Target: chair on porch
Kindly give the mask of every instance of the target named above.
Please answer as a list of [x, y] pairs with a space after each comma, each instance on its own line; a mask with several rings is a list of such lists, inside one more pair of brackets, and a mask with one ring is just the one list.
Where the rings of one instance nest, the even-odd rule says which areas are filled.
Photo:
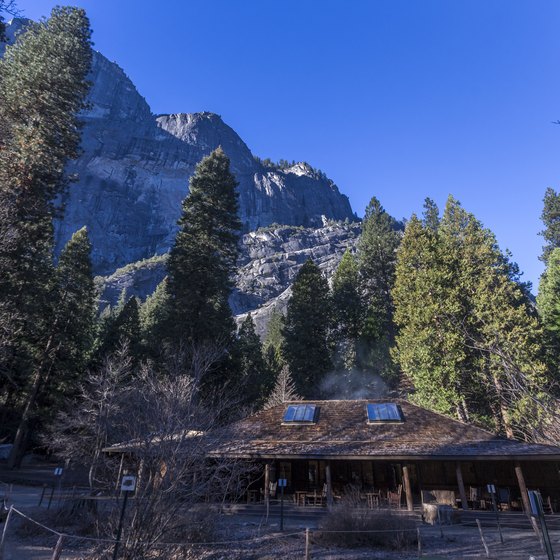
[[399, 484], [396, 492], [388, 491], [387, 496], [388, 503], [389, 507], [396, 506], [394, 507], [400, 508], [401, 506], [402, 490], [402, 484]]

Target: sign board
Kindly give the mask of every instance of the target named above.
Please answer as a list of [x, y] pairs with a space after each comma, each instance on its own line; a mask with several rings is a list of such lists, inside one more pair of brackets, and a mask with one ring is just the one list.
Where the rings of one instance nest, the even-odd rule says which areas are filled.
[[537, 491], [528, 491], [529, 500], [531, 509], [531, 516], [543, 516], [544, 514], [542, 499], [540, 493]]
[[63, 472], [63, 468], [61, 467], [57, 467], [56, 469], [55, 467], [54, 474], [56, 476], [62, 476]]
[[287, 479], [278, 479], [278, 487], [287, 487]]
[[121, 491], [125, 491], [132, 492], [135, 490], [136, 484], [136, 476], [132, 475], [126, 475], [122, 477], [121, 487]]
[[493, 484], [488, 484], [487, 487], [487, 491], [491, 494], [495, 494], [496, 492], [495, 485]]

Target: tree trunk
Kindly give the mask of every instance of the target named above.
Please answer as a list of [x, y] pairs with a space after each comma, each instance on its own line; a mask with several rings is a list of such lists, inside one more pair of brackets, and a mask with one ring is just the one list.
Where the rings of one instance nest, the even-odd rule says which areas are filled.
[[501, 424], [507, 437], [512, 438], [514, 437], [513, 428], [512, 430], [510, 415], [506, 404], [503, 395], [503, 388], [501, 382], [496, 373], [493, 373], [492, 377], [498, 400]]

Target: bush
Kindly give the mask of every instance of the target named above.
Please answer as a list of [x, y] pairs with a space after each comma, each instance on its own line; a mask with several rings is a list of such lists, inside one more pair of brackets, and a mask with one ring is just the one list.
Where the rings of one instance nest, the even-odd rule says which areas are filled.
[[335, 505], [325, 518], [319, 530], [316, 534], [317, 543], [350, 547], [378, 547], [386, 549], [400, 550], [415, 546], [417, 542], [416, 525], [413, 520], [402, 515], [396, 514], [388, 510], [372, 510], [356, 507], [355, 501], [351, 498], [344, 498], [340, 504]]

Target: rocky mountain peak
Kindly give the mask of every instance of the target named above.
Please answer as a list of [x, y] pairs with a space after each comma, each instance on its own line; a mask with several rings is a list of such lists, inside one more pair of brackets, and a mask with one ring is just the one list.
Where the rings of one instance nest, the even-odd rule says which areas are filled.
[[156, 120], [157, 126], [167, 133], [187, 144], [209, 152], [213, 150], [218, 146], [222, 147], [227, 154], [235, 154], [235, 158], [230, 157], [235, 165], [234, 171], [241, 172], [249, 172], [254, 170], [255, 162], [250, 150], [234, 130], [225, 123], [219, 115], [209, 112], [201, 112], [199, 113], [182, 113], [166, 115], [157, 115]]
[[[153, 115], [148, 104], [122, 69], [98, 52], [94, 52], [90, 79], [92, 85], [88, 100], [91, 107], [83, 113], [82, 156], [68, 166], [70, 172], [77, 173], [79, 180], [71, 186], [63, 201], [65, 208], [64, 218], [56, 224], [57, 251], [61, 249], [75, 231], [87, 225], [93, 245], [93, 262], [96, 273], [108, 274], [127, 264], [167, 252], [174, 239], [182, 201], [188, 192], [188, 182], [198, 162], [220, 145], [231, 160], [231, 168], [239, 182], [240, 216], [246, 232], [274, 223], [321, 227], [324, 221], [322, 216], [336, 220], [353, 219], [350, 203], [326, 177], [313, 174], [305, 164], [299, 164], [290, 169], [268, 168], [256, 159], [241, 138], [218, 115], [208, 112]], [[7, 34], [12, 42], [29, 22], [23, 19], [15, 19], [8, 25]]]

